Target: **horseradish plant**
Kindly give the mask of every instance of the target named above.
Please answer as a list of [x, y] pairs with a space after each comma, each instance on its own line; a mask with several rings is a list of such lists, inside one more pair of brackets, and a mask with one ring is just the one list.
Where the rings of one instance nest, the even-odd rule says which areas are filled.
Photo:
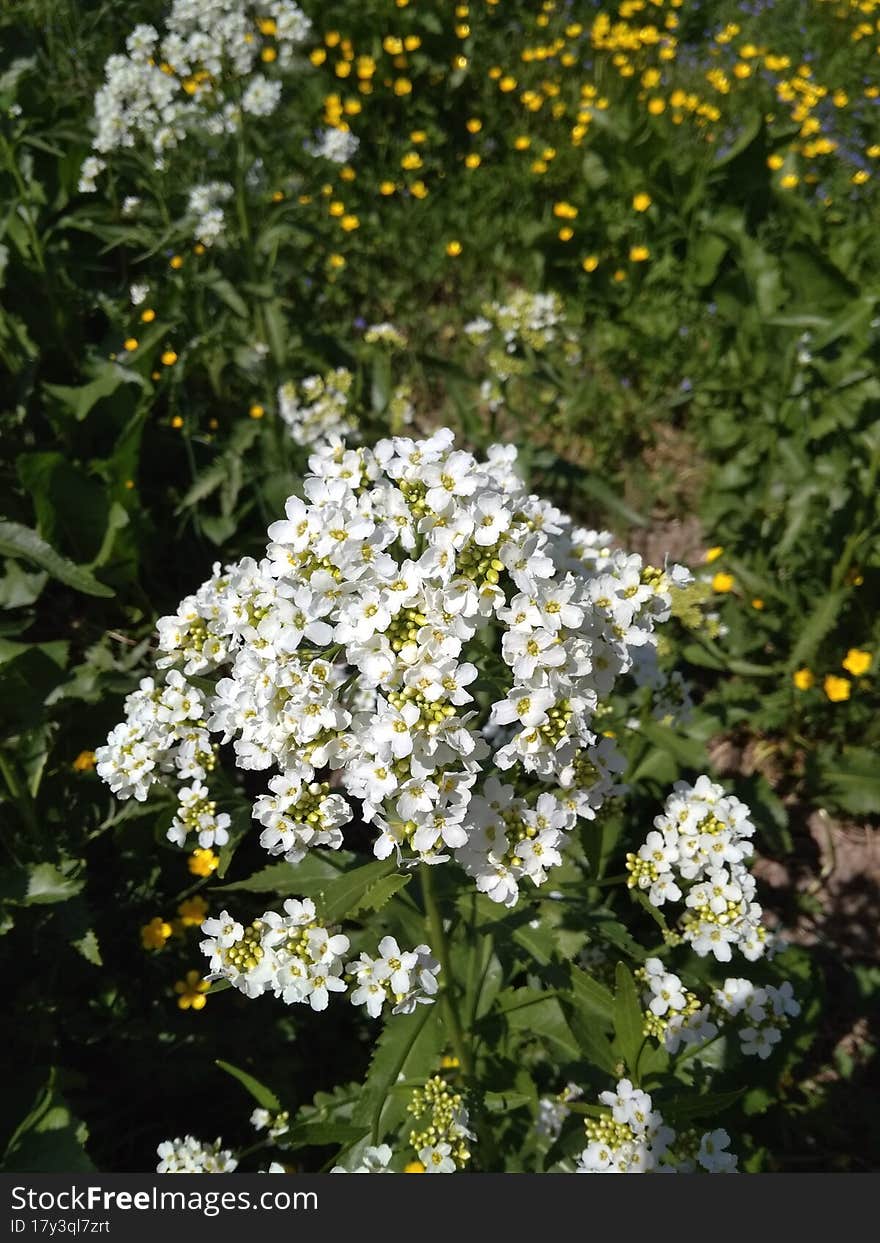
[[[625, 763], [616, 736], [633, 726], [632, 697], [665, 690], [669, 682], [656, 660], [656, 632], [689, 576], [681, 567], [654, 568], [612, 545], [607, 533], [584, 530], [522, 484], [513, 448], [495, 445], [480, 463], [445, 429], [424, 440], [386, 439], [370, 449], [330, 442], [311, 456], [311, 473], [268, 532], [266, 556], [223, 567], [158, 625], [156, 669], [127, 700], [125, 718], [98, 753], [98, 771], [119, 797], [169, 801], [167, 838], [182, 849], [219, 847], [225, 865], [252, 818], [271, 864], [236, 890], [280, 894], [274, 908], [253, 914], [223, 909], [203, 923], [207, 978], [243, 994], [321, 1011], [347, 998], [371, 1020], [386, 1019], [363, 1089], [308, 1107], [292, 1130], [270, 1125], [282, 1104], [258, 1084], [255, 1090], [273, 1146], [340, 1140], [343, 1170], [399, 1170], [410, 1161], [434, 1173], [474, 1163], [483, 1169], [732, 1169], [725, 1132], [693, 1130], [702, 1105], [681, 1095], [704, 1084], [742, 1053], [767, 1057], [797, 1005], [789, 987], [724, 976], [713, 983], [699, 960], [756, 962], [769, 945], [748, 865], [754, 829], [745, 806], [707, 778], [677, 785], [651, 832], [635, 825], [621, 874], [608, 877], [602, 830]], [[222, 1167], [189, 1137], [162, 1148], [165, 1168]], [[555, 1099], [545, 1095], [563, 1069], [578, 1080]], [[731, 1019], [740, 1019], [740, 1050], [722, 1035]], [[599, 1095], [599, 1106], [577, 1103], [583, 1092]]]

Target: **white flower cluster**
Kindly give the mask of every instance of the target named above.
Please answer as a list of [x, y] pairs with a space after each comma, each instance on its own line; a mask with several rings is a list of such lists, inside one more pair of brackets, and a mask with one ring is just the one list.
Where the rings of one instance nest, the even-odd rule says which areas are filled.
[[376, 959], [364, 953], [347, 966], [347, 974], [354, 977], [357, 985], [351, 996], [352, 1004], [363, 1005], [371, 1017], [379, 1017], [388, 999], [394, 1000], [393, 1013], [411, 1013], [418, 1003], [430, 1004], [437, 989], [437, 974], [440, 966], [433, 958], [427, 945], [423, 944], [410, 951], [402, 951], [394, 937], [386, 936], [380, 941]]
[[387, 1167], [392, 1157], [392, 1150], [389, 1145], [384, 1144], [376, 1146], [369, 1146], [365, 1148], [359, 1162], [352, 1170], [340, 1165], [333, 1166], [330, 1172], [334, 1174], [344, 1174], [348, 1173], [363, 1174], [390, 1173]]
[[587, 1119], [586, 1126], [588, 1144], [581, 1154], [576, 1169], [577, 1173], [607, 1173], [692, 1172], [698, 1167], [709, 1173], [731, 1173], [736, 1171], [737, 1157], [725, 1150], [730, 1141], [726, 1131], [718, 1130], [702, 1135], [695, 1153], [685, 1151], [689, 1146], [685, 1137], [679, 1143], [680, 1152], [673, 1150], [678, 1138], [674, 1130], [666, 1125], [660, 1111], [654, 1110], [651, 1095], [633, 1086], [629, 1080], [621, 1079], [614, 1091], [601, 1092], [599, 1099], [611, 1112], [600, 1119]]
[[[95, 97], [96, 134], [92, 145], [100, 157], [121, 149], [147, 145], [157, 167], [163, 167], [165, 154], [192, 134], [197, 140], [238, 130], [242, 112], [265, 117], [278, 107], [282, 82], [261, 72], [266, 58], [282, 69], [290, 65], [298, 48], [310, 31], [310, 22], [293, 0], [173, 0], [162, 35], [148, 23], [136, 26], [126, 40], [126, 55], [114, 54], [105, 64], [105, 81]], [[83, 166], [80, 189], [92, 189], [105, 161], [93, 156]]]
[[394, 349], [405, 349], [408, 343], [407, 335], [392, 323], [388, 322], [382, 322], [369, 325], [364, 331], [363, 338], [367, 344], [382, 344]]
[[709, 1005], [702, 1005], [698, 997], [684, 987], [679, 977], [669, 971], [658, 958], [649, 958], [637, 974], [647, 985], [645, 1000], [647, 1008], [645, 1029], [646, 1034], [661, 1038], [668, 1052], [675, 1054], [681, 1046], [687, 1047], [702, 1044], [718, 1035], [718, 1027], [711, 1021]]
[[[564, 305], [556, 293], [533, 293], [519, 288], [504, 302], [493, 301], [483, 305], [482, 314], [464, 325], [464, 333], [470, 342], [485, 351], [495, 339], [500, 340], [500, 349], [489, 348], [485, 358], [496, 380], [504, 383], [523, 369], [522, 356], [528, 350], [539, 354], [555, 344], [561, 344], [567, 361], [573, 363], [581, 357], [576, 338], [566, 326]], [[484, 396], [496, 399], [500, 396], [491, 381], [487, 381]]]
[[656, 958], [649, 958], [637, 975], [647, 986], [644, 994], [646, 1034], [662, 1039], [667, 1051], [675, 1055], [681, 1047], [701, 1045], [715, 1038], [728, 1019], [743, 1016], [746, 1025], [739, 1030], [742, 1053], [766, 1059], [781, 1039], [781, 1028], [800, 1013], [800, 1005], [794, 997], [792, 985], [787, 981], [780, 984], [759, 986], [744, 978], [727, 978], [722, 988], [713, 990], [712, 1004], [705, 1004]]
[[732, 1018], [742, 1017], [746, 1024], [738, 1032], [742, 1053], [766, 1060], [781, 1039], [781, 1029], [787, 1025], [789, 1017], [800, 1015], [800, 1005], [794, 997], [792, 986], [787, 980], [777, 987], [771, 985], [757, 986], [749, 980], [740, 978], [728, 978], [721, 989], [715, 989], [714, 1000], [720, 1014]]
[[538, 1111], [535, 1127], [537, 1135], [542, 1139], [554, 1142], [559, 1136], [564, 1120], [572, 1113], [567, 1105], [583, 1096], [583, 1090], [577, 1085], [570, 1082], [556, 1097], [541, 1097], [538, 1102]]
[[[313, 455], [302, 498], [288, 499], [285, 519], [270, 526], [267, 558], [221, 569], [159, 626], [159, 667], [168, 670], [164, 688], [147, 679], [126, 704], [127, 718], [98, 753], [98, 770], [119, 796], [145, 798], [151, 784], [167, 774], [202, 783], [213, 757], [209, 737], [232, 744], [240, 768], [278, 771], [253, 808], [267, 850], [296, 861], [314, 844], [337, 848], [352, 810], [342, 793], [360, 801], [362, 819], [376, 828], [375, 855], [442, 864], [453, 853], [483, 893], [513, 906], [523, 879], [541, 885], [579, 819], [593, 819], [623, 765], [612, 738], [600, 737], [595, 726], [620, 675], [650, 676], [657, 624], [669, 615], [670, 591], [688, 575], [645, 567], [640, 558], [608, 547], [606, 534], [578, 529], [551, 504], [527, 492], [514, 470], [515, 450], [495, 445], [484, 464], [455, 447], [452, 433], [444, 429], [424, 441], [390, 438], [371, 450], [329, 446]], [[203, 802], [180, 823], [209, 833]], [[199, 691], [187, 679], [211, 680], [214, 690]]]
[[754, 850], [750, 839], [755, 834], [748, 807], [706, 776], [700, 776], [694, 786], [678, 781], [639, 852], [627, 856], [628, 885], [646, 890], [649, 902], [656, 907], [680, 900], [684, 894], [679, 882], [685, 883], [685, 911], [682, 917], [682, 936], [701, 957], [711, 953], [720, 961], [730, 961], [734, 945], [751, 961], [764, 954], [766, 934], [761, 924], [762, 910], [755, 900], [756, 884], [745, 862]]
[[238, 1163], [232, 1152], [221, 1148], [222, 1140], [218, 1138], [213, 1144], [204, 1143], [189, 1135], [182, 1138], [177, 1138], [160, 1143], [157, 1149], [158, 1160], [157, 1173], [186, 1174], [209, 1174], [232, 1173], [236, 1168]]
[[281, 417], [290, 429], [293, 440], [300, 445], [314, 447], [331, 443], [336, 438], [351, 437], [358, 425], [348, 411], [354, 376], [348, 369], [339, 367], [321, 375], [311, 375], [302, 380], [298, 386], [290, 380], [278, 389], [278, 404]]
[[359, 145], [359, 139], [347, 129], [331, 128], [324, 128], [311, 140], [304, 143], [307, 153], [316, 158], [322, 158], [336, 164], [346, 164], [355, 154]]
[[364, 954], [346, 964], [343, 957], [351, 947], [348, 936], [329, 930], [319, 918], [312, 900], [287, 899], [282, 914], [269, 910], [246, 928], [225, 911], [201, 924], [206, 937], [199, 946], [210, 960], [210, 979], [225, 979], [251, 999], [270, 991], [287, 1004], [309, 1004], [316, 1012], [328, 1008], [330, 993], [347, 991], [346, 975], [358, 983], [351, 995], [352, 1005], [364, 1005], [371, 1017], [379, 1017], [387, 1001], [393, 1002], [393, 1013], [410, 1013], [419, 1002], [431, 1004], [436, 991], [439, 968], [427, 945], [419, 945], [412, 951], [401, 950], [394, 938], [384, 937], [376, 959]]
[[257, 1131], [266, 1130], [269, 1139], [276, 1139], [288, 1133], [290, 1128], [289, 1111], [273, 1112], [265, 1108], [257, 1107], [252, 1113], [250, 1119], [251, 1124]]
[[225, 222], [223, 206], [234, 194], [233, 186], [224, 182], [213, 182], [202, 185], [198, 185], [190, 189], [188, 201], [188, 213], [193, 219], [193, 229], [196, 240], [206, 247], [212, 245], [222, 238]]

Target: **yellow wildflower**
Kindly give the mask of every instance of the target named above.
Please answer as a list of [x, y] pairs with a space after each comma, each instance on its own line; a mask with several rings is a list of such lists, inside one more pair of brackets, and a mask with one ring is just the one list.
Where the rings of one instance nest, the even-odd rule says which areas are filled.
[[867, 651], [855, 648], [849, 650], [841, 663], [843, 668], [856, 677], [862, 676], [870, 670], [872, 662], [872, 655]]
[[201, 978], [199, 972], [195, 970], [191, 970], [186, 973], [185, 980], [177, 981], [173, 987], [178, 996], [177, 1005], [182, 1010], [192, 1009], [196, 1011], [202, 1010], [207, 1002], [206, 994], [210, 986], [208, 981]]
[[826, 697], [832, 702], [842, 702], [850, 699], [851, 689], [851, 683], [849, 679], [828, 674], [825, 678], [823, 683], [823, 687]]

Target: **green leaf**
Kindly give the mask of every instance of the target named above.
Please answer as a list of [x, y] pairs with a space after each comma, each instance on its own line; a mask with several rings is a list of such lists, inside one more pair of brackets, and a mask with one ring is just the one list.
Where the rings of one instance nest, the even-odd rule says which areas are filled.
[[377, 1042], [360, 1098], [355, 1106], [352, 1121], [371, 1126], [375, 1143], [406, 1119], [406, 1094], [392, 1093], [391, 1089], [400, 1077], [417, 1080], [426, 1078], [436, 1070], [447, 1037], [440, 1017], [441, 1007], [436, 1005], [418, 1007], [413, 1014], [392, 1016], [387, 1022]]
[[223, 1060], [217, 1059], [214, 1064], [240, 1082], [250, 1094], [259, 1106], [275, 1113], [281, 1111], [281, 1103], [275, 1094], [258, 1080], [248, 1073]]
[[342, 868], [354, 862], [354, 856], [345, 851], [333, 852], [332, 859], [313, 849], [303, 860], [296, 864], [284, 863], [271, 864], [244, 880], [213, 887], [224, 891], [238, 891], [275, 894], [279, 896], [314, 896], [323, 890], [328, 883], [339, 878]]
[[849, 593], [844, 589], [838, 589], [827, 594], [822, 598], [802, 629], [788, 659], [788, 668], [793, 670], [803, 664], [809, 664], [820, 644], [836, 622], [840, 610]]
[[74, 387], [44, 383], [43, 388], [69, 409], [77, 421], [83, 420], [100, 400], [112, 394], [122, 383], [135, 383], [144, 386], [144, 379], [135, 370], [112, 363], [107, 363], [97, 378], [84, 386]]
[[102, 966], [103, 962], [97, 937], [93, 929], [89, 929], [82, 937], [71, 942], [71, 943], [87, 961], [97, 966]]
[[634, 978], [626, 965], [618, 961], [616, 969], [616, 989], [613, 1014], [616, 1044], [634, 1082], [638, 1084], [638, 1061], [644, 1039], [644, 1019]]
[[347, 916], [352, 917], [369, 911], [374, 912], [379, 910], [389, 902], [393, 896], [408, 885], [412, 879], [413, 873], [396, 873], [382, 878], [370, 885], [356, 904], [347, 911]]
[[0, 1167], [5, 1172], [80, 1173], [91, 1172], [95, 1169], [84, 1148], [88, 1135], [87, 1127], [72, 1114], [58, 1087], [58, 1071], [53, 1067], [48, 1073], [48, 1079], [39, 1092], [33, 1107], [17, 1128], [10, 1139]]
[[605, 1020], [611, 1021], [613, 1015], [614, 997], [610, 990], [587, 974], [583, 969], [574, 964], [570, 964], [570, 976], [573, 1001], [577, 1008], [589, 1015], [593, 1015]]
[[321, 903], [321, 916], [329, 923], [335, 923], [360, 908], [362, 904], [367, 903], [365, 909], [369, 909], [369, 896], [379, 882], [387, 878], [395, 865], [394, 860], [380, 860], [366, 864], [340, 876], [324, 888]]
[[39, 566], [59, 581], [79, 592], [97, 597], [112, 598], [115, 594], [112, 589], [97, 580], [88, 570], [76, 565], [60, 554], [35, 531], [16, 522], [0, 521], [0, 555], [23, 558]]
[[24, 905], [43, 905], [64, 902], [81, 892], [85, 884], [81, 861], [67, 860], [59, 866], [49, 863], [38, 864], [31, 868], [28, 878], [27, 892], [23, 900]]
[[495, 1009], [489, 1017], [500, 1015], [511, 1031], [521, 1032], [551, 1045], [568, 1060], [575, 1061], [580, 1059], [580, 1046], [567, 1020], [559, 998], [525, 987], [501, 993]]
[[505, 1114], [509, 1112], [532, 1104], [534, 1098], [527, 1093], [515, 1091], [494, 1091], [484, 1093], [482, 1097], [483, 1106], [488, 1112]]
[[663, 1112], [664, 1117], [677, 1124], [687, 1123], [700, 1118], [712, 1118], [730, 1107], [742, 1098], [747, 1089], [742, 1088], [725, 1092], [708, 1093], [678, 1097], [668, 1100], [657, 1101]]
[[876, 753], [866, 748], [850, 748], [835, 756], [832, 761], [819, 765], [820, 788], [833, 806], [855, 815], [875, 815], [880, 813], [880, 777]]
[[205, 285], [222, 302], [241, 318], [247, 318], [249, 313], [248, 305], [230, 282], [226, 279], [219, 276], [212, 276], [205, 280]]
[[362, 1123], [308, 1121], [295, 1125], [283, 1138], [283, 1147], [288, 1150], [312, 1146], [349, 1145], [357, 1142], [369, 1134], [368, 1124]]

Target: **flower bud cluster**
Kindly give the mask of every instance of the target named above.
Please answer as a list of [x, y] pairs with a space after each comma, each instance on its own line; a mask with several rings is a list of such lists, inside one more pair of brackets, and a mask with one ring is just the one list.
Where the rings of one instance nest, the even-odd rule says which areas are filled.
[[410, 1143], [416, 1150], [426, 1173], [452, 1173], [466, 1165], [471, 1155], [468, 1142], [474, 1138], [468, 1127], [468, 1111], [460, 1094], [452, 1091], [444, 1078], [435, 1075], [427, 1081], [424, 1087], [415, 1089], [407, 1108], [416, 1120], [423, 1122], [422, 1130], [414, 1129], [410, 1134]]

